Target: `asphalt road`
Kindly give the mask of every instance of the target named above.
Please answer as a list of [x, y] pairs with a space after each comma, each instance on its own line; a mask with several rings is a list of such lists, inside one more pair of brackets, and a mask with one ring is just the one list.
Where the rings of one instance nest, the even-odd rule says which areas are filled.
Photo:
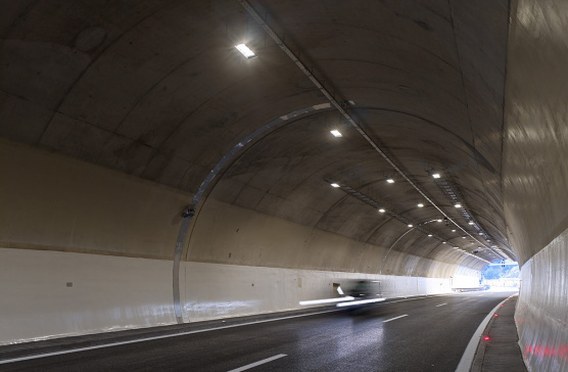
[[13, 371], [228, 371], [260, 363], [250, 371], [454, 371], [468, 343], [479, 324], [491, 309], [511, 293], [501, 292], [473, 292], [444, 296], [439, 296], [407, 301], [384, 303], [358, 311], [330, 313], [242, 326], [138, 343], [1, 365], [0, 370]]

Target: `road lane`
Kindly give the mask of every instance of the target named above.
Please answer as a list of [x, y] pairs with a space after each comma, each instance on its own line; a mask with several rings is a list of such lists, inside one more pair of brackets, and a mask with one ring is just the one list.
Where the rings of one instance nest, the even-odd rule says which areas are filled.
[[[484, 293], [459, 294], [375, 305], [364, 310], [332, 313], [232, 328], [151, 341], [34, 360], [1, 366], [3, 370], [84, 371], [141, 370], [228, 371], [282, 354], [287, 356], [251, 369], [266, 371], [341, 371], [350, 370], [373, 371], [454, 371], [466, 346], [478, 325], [489, 311], [510, 293]], [[447, 303], [442, 307], [436, 306], [442, 303]]]

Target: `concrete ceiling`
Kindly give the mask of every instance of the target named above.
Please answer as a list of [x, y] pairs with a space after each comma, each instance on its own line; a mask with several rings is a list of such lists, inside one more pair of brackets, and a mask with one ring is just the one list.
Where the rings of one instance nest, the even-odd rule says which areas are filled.
[[[368, 134], [445, 213], [471, 235], [466, 237], [450, 223], [427, 222], [443, 217], [368, 144], [237, 1], [137, 1], [15, 1], [4, 4], [0, 20], [0, 136], [35, 145], [190, 192], [196, 192], [209, 173], [222, 159], [230, 160], [219, 171], [219, 179], [207, 193], [209, 197], [373, 244], [389, 246], [408, 231], [407, 222], [424, 227], [405, 236], [396, 249], [424, 257], [446, 260], [464, 260], [452, 245], [490, 261], [499, 258], [492, 245], [511, 256], [503, 214], [501, 176], [503, 124], [503, 107], [508, 21], [508, 1], [356, 1], [280, 2], [256, 1], [251, 4], [282, 39], [336, 96], [345, 100], [347, 110]], [[258, 56], [245, 60], [233, 46], [245, 41]], [[345, 136], [336, 139], [329, 134], [330, 129], [339, 129]], [[430, 172], [441, 171], [443, 178], [435, 183]], [[387, 208], [388, 213], [378, 214], [375, 203]], [[235, 145], [245, 140], [250, 141], [236, 152]], [[393, 176], [397, 182], [390, 186], [385, 179]], [[330, 188], [329, 182], [338, 182], [342, 188]], [[466, 217], [475, 219], [475, 226], [468, 225]], [[470, 266], [479, 261], [467, 255]], [[426, 230], [441, 239], [427, 238]], [[458, 199], [465, 208], [452, 207]]]

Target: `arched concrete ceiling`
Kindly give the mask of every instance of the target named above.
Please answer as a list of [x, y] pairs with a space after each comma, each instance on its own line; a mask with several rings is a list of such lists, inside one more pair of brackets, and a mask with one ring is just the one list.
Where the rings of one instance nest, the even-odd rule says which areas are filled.
[[[280, 2], [256, 1], [250, 4], [334, 93], [346, 100], [347, 110], [404, 172], [452, 219], [471, 235], [466, 238], [449, 223], [430, 222], [443, 217], [331, 107], [283, 120], [282, 124], [253, 138], [221, 172], [209, 197], [368, 243], [378, 244], [427, 258], [478, 266], [484, 263], [462, 252], [471, 252], [489, 261], [499, 258], [497, 248], [511, 256], [503, 214], [501, 180], [504, 78], [506, 57], [508, 1], [329, 1], [313, 2], [292, 1]], [[73, 1], [15, 1], [5, 4], [0, 19], [0, 135], [62, 153], [194, 193], [210, 171], [240, 141], [285, 115], [330, 103], [326, 98], [237, 1]], [[233, 46], [245, 41], [258, 56], [245, 60]], [[407, 222], [423, 227], [407, 235]], [[329, 130], [338, 129], [345, 135], [341, 138], [331, 137]], [[437, 182], [429, 174], [437, 170], [444, 176]], [[377, 203], [389, 210], [384, 214], [377, 213]], [[397, 182], [390, 186], [384, 180], [393, 176]], [[429, 231], [441, 239], [429, 239], [424, 231]], [[342, 187], [333, 189], [329, 182], [338, 182]], [[452, 207], [457, 200], [466, 208]]]

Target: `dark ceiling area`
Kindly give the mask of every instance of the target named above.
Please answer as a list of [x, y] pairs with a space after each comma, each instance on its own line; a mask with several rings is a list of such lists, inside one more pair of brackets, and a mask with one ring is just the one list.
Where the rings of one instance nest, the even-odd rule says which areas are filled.
[[[503, 211], [502, 175], [503, 107], [507, 45], [508, 1], [316, 1], [125, 1], [65, 0], [44, 2], [22, 1], [6, 4], [0, 19], [0, 135], [195, 194], [213, 168], [218, 176], [204, 191], [202, 202], [211, 198], [374, 245], [391, 246], [398, 242], [396, 250], [425, 258], [464, 263], [472, 267], [515, 256], [507, 240]], [[244, 42], [257, 56], [246, 59], [234, 46]]]

